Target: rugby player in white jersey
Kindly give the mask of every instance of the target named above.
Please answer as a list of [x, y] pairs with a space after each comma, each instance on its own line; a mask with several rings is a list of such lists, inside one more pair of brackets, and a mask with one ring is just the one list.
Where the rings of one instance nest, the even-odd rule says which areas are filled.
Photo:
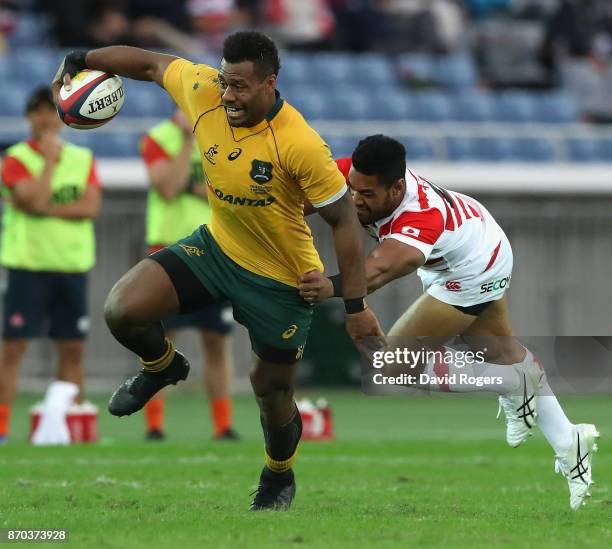
[[[599, 434], [593, 424], [571, 424], [545, 379], [544, 373], [534, 356], [513, 337], [505, 294], [510, 284], [513, 262], [512, 250], [506, 235], [487, 210], [476, 200], [468, 196], [441, 188], [406, 169], [405, 150], [401, 143], [382, 135], [373, 135], [361, 141], [350, 159], [336, 160], [349, 183], [362, 225], [378, 240], [378, 245], [367, 258], [366, 269], [369, 293], [398, 278], [417, 272], [423, 283], [424, 292], [395, 323], [388, 335], [415, 339], [426, 335], [429, 347], [434, 340], [436, 348], [449, 338], [460, 335], [468, 342], [485, 341], [487, 350], [482, 364], [456, 364], [433, 360], [420, 365], [421, 371], [434, 379], [453, 379], [452, 374], [459, 372], [480, 378], [484, 383], [473, 384], [445, 382], [416, 386], [423, 389], [456, 392], [496, 392], [507, 421], [506, 439], [510, 446], [517, 447], [529, 437], [537, 423], [556, 453], [555, 468], [568, 479], [571, 509], [577, 509], [582, 505], [591, 483], [591, 460]], [[339, 276], [325, 277], [320, 272], [309, 272], [302, 277], [300, 292], [307, 301], [314, 302], [342, 294]]]

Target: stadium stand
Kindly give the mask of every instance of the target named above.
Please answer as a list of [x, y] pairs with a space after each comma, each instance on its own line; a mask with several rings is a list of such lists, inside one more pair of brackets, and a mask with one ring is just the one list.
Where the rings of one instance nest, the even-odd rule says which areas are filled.
[[[283, 54], [279, 88], [287, 100], [298, 108], [317, 128], [331, 122], [334, 131], [321, 130], [336, 155], [344, 155], [363, 134], [384, 131], [399, 137], [406, 145], [410, 159], [425, 161], [541, 162], [572, 161], [583, 163], [612, 161], [612, 132], [583, 123], [582, 101], [573, 94], [571, 86], [566, 89], [552, 86], [497, 88], [487, 81], [486, 63], [478, 49], [482, 41], [457, 46], [447, 51], [436, 51], [420, 48], [406, 39], [404, 51], [391, 51], [383, 46], [364, 53], [344, 51], [290, 51]], [[16, 12], [14, 28], [6, 35], [6, 49], [0, 52], [0, 144], [8, 144], [23, 133], [21, 116], [27, 91], [36, 85], [49, 81], [67, 49], [54, 47], [53, 26], [36, 5], [43, 5], [32, 0], [23, 3], [27, 8]], [[126, 81], [126, 103], [120, 116], [112, 123], [90, 135], [83, 132], [69, 132], [72, 140], [92, 146], [100, 156], [127, 158], [137, 155], [137, 144], [144, 128], [156, 119], [167, 117], [173, 111], [173, 104], [161, 89], [146, 83]], [[550, 22], [558, 3], [552, 0], [536, 10], [533, 2], [500, 2], [494, 10], [484, 10], [475, 2], [464, 2], [466, 17], [472, 17], [472, 29], [477, 37], [493, 28], [539, 28], [542, 32]], [[220, 61], [217, 52], [204, 50], [187, 56], [214, 66]], [[339, 50], [353, 42], [333, 44]]]
[[574, 162], [590, 162], [599, 160], [601, 156], [601, 149], [600, 142], [594, 139], [569, 139], [567, 144], [568, 146], [569, 159]]

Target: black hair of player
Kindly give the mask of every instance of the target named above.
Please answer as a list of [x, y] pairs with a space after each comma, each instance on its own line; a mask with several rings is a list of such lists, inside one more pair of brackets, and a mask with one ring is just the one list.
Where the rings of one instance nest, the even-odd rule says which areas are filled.
[[404, 146], [399, 142], [387, 136], [380, 134], [368, 136], [359, 142], [352, 155], [352, 164], [354, 168], [365, 175], [372, 176], [377, 176], [380, 183], [388, 189], [398, 180], [405, 178], [406, 166], [406, 151]]
[[228, 36], [225, 40], [223, 46], [223, 58], [228, 63], [235, 64], [247, 61], [253, 62], [256, 73], [263, 79], [273, 74], [278, 75], [280, 68], [280, 62], [278, 50], [274, 42], [267, 36], [261, 33], [254, 31], [239, 31]]
[[46, 86], [39, 86], [31, 92], [27, 100], [25, 110], [26, 114], [37, 110], [44, 105], [53, 108], [55, 108], [52, 91], [50, 87]]

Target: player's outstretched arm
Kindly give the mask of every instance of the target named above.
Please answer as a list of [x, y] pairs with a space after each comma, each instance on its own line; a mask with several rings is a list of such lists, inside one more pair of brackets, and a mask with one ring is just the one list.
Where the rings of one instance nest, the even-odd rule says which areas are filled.
[[57, 71], [53, 81], [53, 89], [57, 92], [63, 83], [70, 90], [71, 78], [84, 69], [92, 69], [104, 71], [113, 74], [138, 80], [153, 81], [162, 86], [164, 73], [168, 65], [178, 57], [127, 46], [112, 46], [88, 51], [80, 50], [71, 52], [67, 55]]
[[349, 334], [358, 348], [362, 348], [362, 338], [370, 336], [384, 336], [375, 315], [367, 307], [363, 299], [366, 294], [366, 282], [361, 228], [351, 196], [347, 191], [343, 197], [329, 205], [317, 209], [320, 214], [333, 229], [336, 253], [344, 290], [344, 299], [347, 316], [346, 327]]
[[[417, 270], [426, 261], [423, 253], [415, 247], [407, 245], [393, 239], [386, 239], [370, 253], [366, 261], [367, 294], [369, 294], [382, 287], [393, 280], [406, 276]], [[332, 297], [343, 297], [342, 281], [339, 274], [328, 278], [318, 271], [311, 271], [302, 276], [299, 287], [300, 295], [309, 302], [319, 302]]]

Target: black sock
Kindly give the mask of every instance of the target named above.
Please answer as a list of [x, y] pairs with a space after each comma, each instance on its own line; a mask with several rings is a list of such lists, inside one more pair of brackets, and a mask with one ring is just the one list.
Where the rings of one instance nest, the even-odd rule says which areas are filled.
[[260, 481], [268, 484], [272, 484], [284, 486], [291, 485], [294, 481], [294, 474], [292, 468], [282, 473], [277, 473], [270, 470], [267, 465], [264, 467], [260, 477]]
[[290, 471], [296, 457], [296, 451], [302, 432], [302, 420], [296, 405], [293, 416], [289, 422], [281, 426], [267, 424], [262, 416], [261, 421], [265, 440], [266, 460], [266, 467], [272, 474], [281, 475]]

